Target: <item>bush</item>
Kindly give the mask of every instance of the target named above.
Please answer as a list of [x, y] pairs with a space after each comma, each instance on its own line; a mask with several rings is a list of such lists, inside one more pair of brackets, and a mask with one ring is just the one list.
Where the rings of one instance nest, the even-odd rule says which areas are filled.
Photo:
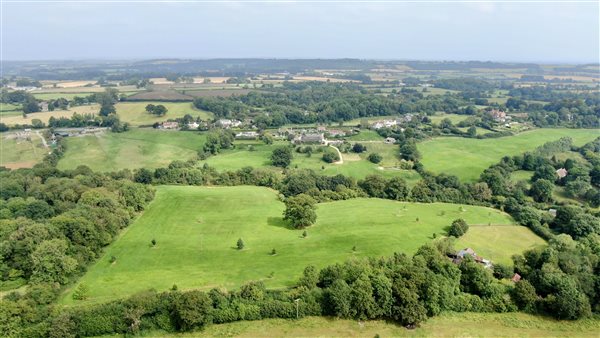
[[371, 162], [377, 164], [381, 162], [383, 159], [383, 158], [380, 154], [376, 153], [372, 153], [366, 158]]
[[338, 152], [333, 152], [327, 151], [329, 152], [324, 152], [322, 156], [323, 161], [327, 162], [328, 163], [333, 163], [339, 161], [340, 158], [339, 157], [337, 153]]
[[452, 222], [452, 223], [448, 232], [448, 236], [460, 237], [465, 234], [468, 230], [469, 226], [468, 225], [464, 219], [457, 219]]
[[361, 153], [366, 151], [367, 150], [366, 146], [363, 145], [359, 143], [355, 143], [352, 148], [352, 151], [356, 153]]

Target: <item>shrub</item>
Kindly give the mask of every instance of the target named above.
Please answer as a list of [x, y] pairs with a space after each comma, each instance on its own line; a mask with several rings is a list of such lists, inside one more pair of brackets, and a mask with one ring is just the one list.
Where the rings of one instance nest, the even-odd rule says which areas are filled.
[[464, 219], [457, 219], [452, 222], [452, 223], [448, 232], [448, 236], [453, 236], [458, 238], [466, 233], [468, 229], [468, 225]]
[[332, 163], [338, 161], [340, 159], [337, 153], [338, 152], [332, 152], [328, 151], [323, 153], [322, 158], [325, 162], [330, 163]]
[[369, 161], [376, 164], [381, 162], [383, 159], [383, 158], [380, 154], [376, 153], [371, 153], [367, 158]]

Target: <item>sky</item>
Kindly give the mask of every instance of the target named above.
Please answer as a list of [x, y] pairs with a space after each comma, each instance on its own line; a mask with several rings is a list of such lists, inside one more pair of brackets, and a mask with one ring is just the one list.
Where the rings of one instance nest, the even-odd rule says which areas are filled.
[[401, 2], [352, 3], [307, 1], [287, 2], [161, 2], [69, 1], [58, 2], [2, 0], [2, 60], [11, 60], [197, 58], [346, 58], [418, 60], [466, 60], [559, 63], [587, 63], [600, 61], [600, 2], [535, 2], [521, 3], [499, 2], [478, 2], [429, 3]]

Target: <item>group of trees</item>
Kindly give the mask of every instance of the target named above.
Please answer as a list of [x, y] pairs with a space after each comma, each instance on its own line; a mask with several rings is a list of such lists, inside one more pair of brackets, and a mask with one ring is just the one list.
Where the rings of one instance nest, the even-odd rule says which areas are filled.
[[148, 104], [145, 108], [146, 112], [147, 112], [154, 115], [161, 116], [165, 116], [168, 111], [168, 110], [165, 106], [161, 104], [157, 105], [152, 104]]
[[375, 259], [358, 259], [328, 266], [320, 270], [312, 266], [306, 267], [295, 287], [283, 290], [267, 290], [262, 282], [250, 282], [231, 292], [215, 289], [205, 292], [196, 290], [181, 292], [174, 287], [172, 291], [158, 293], [151, 291], [135, 295], [130, 298], [82, 307], [64, 308], [47, 316], [31, 316], [33, 309], [20, 307], [32, 297], [13, 295], [11, 300], [4, 300], [0, 313], [7, 314], [16, 312], [30, 316], [3, 316], [6, 320], [0, 324], [1, 333], [14, 335], [64, 337], [121, 334], [135, 334], [145, 330], [157, 329], [172, 332], [180, 332], [203, 328], [213, 323], [224, 323], [242, 320], [257, 320], [267, 318], [293, 318], [324, 315], [360, 320], [379, 319], [391, 320], [408, 327], [414, 327], [429, 317], [445, 311], [507, 312], [516, 310], [517, 306], [527, 302], [526, 292], [520, 292], [519, 284], [515, 287], [505, 285], [494, 279], [491, 272], [472, 260], [466, 259], [459, 265], [453, 264], [445, 255], [451, 244], [443, 241], [438, 246], [428, 245], [421, 247], [413, 257], [398, 253], [390, 257]]
[[[193, 102], [197, 108], [213, 112], [218, 117], [243, 119], [251, 116], [259, 128], [276, 127], [289, 123], [320, 123], [344, 121], [362, 117], [395, 115], [413, 113], [433, 114], [437, 111], [447, 111], [452, 112], [467, 104], [466, 100], [453, 96], [424, 96], [420, 93], [404, 91], [388, 96], [374, 95], [368, 92], [359, 85], [353, 84], [325, 83], [314, 82], [298, 83], [284, 82], [283, 86], [259, 92], [253, 91], [245, 95], [238, 96], [213, 98], [207, 97], [198, 98]], [[268, 115], [263, 112], [268, 111]]]
[[[151, 186], [135, 183], [130, 180], [92, 172], [89, 168], [81, 166], [74, 170], [60, 171], [53, 166], [60, 155], [60, 144], [43, 163], [30, 168], [13, 171], [0, 170], [0, 183], [2, 187], [0, 195], [0, 283], [17, 287], [27, 283], [27, 293], [12, 293], [0, 301], [0, 335], [8, 337], [19, 336], [39, 336], [26, 333], [49, 316], [49, 306], [59, 294], [62, 287], [84, 272], [87, 266], [99, 257], [103, 247], [111, 243], [113, 239], [153, 198], [154, 190]], [[87, 295], [83, 288], [76, 294], [83, 299]]]
[[5, 281], [16, 281], [21, 279], [32, 284], [51, 285], [55, 283], [65, 284], [74, 273], [83, 271], [87, 265], [97, 257], [102, 247], [110, 243], [119, 230], [127, 225], [132, 218], [153, 198], [154, 191], [151, 187], [124, 180], [115, 180], [100, 174], [92, 173], [87, 167], [80, 167], [72, 171], [61, 172], [44, 164], [27, 171], [0, 172], [0, 183], [3, 187], [0, 202], [0, 258], [0, 280]]

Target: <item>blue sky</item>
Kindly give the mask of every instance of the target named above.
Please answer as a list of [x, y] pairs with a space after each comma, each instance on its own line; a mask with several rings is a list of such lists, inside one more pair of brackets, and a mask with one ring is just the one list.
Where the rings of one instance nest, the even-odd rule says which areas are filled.
[[96, 3], [90, 3], [49, 3], [5, 2], [2, 9], [2, 43], [4, 60], [67, 59], [141, 59], [165, 57], [181, 58], [256, 57], [299, 58], [338, 58], [343, 57], [385, 59], [461, 60], [585, 63], [599, 61], [600, 45], [599, 3], [593, 3], [392, 3], [257, 3], [232, 2], [222, 3]]

